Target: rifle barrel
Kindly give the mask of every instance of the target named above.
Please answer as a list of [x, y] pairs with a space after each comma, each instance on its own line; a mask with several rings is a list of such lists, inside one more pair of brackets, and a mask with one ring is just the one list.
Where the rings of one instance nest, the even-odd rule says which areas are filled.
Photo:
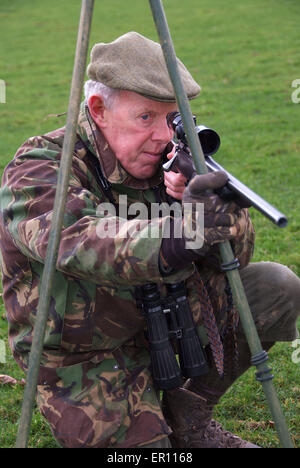
[[207, 155], [206, 160], [206, 165], [210, 171], [222, 171], [227, 174], [229, 179], [227, 183], [228, 188], [235, 193], [241, 198], [250, 202], [252, 206], [262, 213], [264, 216], [268, 218], [279, 227], [283, 228], [287, 225], [288, 221], [285, 215], [278, 210], [244, 184], [227, 171], [211, 157]]

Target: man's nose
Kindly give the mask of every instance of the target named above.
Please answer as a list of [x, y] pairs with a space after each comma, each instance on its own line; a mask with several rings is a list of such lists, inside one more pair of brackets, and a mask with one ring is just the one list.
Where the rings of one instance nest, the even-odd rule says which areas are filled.
[[159, 141], [168, 143], [172, 138], [173, 136], [173, 130], [168, 126], [167, 121], [166, 119], [163, 119], [155, 125], [155, 127], [153, 130], [152, 135], [152, 139], [155, 141]]

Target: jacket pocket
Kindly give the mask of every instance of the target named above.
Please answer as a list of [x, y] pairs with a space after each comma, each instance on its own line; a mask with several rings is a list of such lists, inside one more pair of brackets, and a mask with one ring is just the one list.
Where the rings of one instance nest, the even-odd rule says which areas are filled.
[[95, 316], [94, 320], [96, 333], [102, 336], [103, 343], [106, 346], [102, 349], [112, 349], [123, 344], [129, 340], [144, 329], [145, 325], [145, 319], [140, 311], [137, 307], [134, 295], [134, 288], [129, 287], [125, 288], [118, 287], [117, 290], [105, 287], [98, 287], [96, 293], [96, 297]]

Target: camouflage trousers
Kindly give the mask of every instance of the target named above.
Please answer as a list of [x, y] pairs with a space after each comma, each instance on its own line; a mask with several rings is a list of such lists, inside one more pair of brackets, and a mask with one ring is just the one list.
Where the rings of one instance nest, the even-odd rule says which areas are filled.
[[[67, 448], [89, 448], [106, 447], [115, 448], [126, 447], [163, 448], [170, 447], [169, 436], [172, 431], [165, 421], [158, 400], [153, 404], [156, 392], [149, 384], [143, 389], [146, 369], [137, 369], [135, 381], [129, 382], [123, 379], [121, 383], [109, 378], [105, 370], [111, 364], [104, 361], [98, 364], [94, 362], [81, 363], [58, 370], [57, 377], [53, 381], [38, 385], [38, 404], [41, 412], [49, 422], [54, 436], [60, 445]], [[262, 342], [291, 341], [298, 337], [297, 320], [300, 314], [300, 279], [286, 267], [275, 263], [262, 262], [250, 264], [241, 271], [241, 276], [258, 332]], [[243, 340], [243, 332], [240, 326], [238, 333]]]

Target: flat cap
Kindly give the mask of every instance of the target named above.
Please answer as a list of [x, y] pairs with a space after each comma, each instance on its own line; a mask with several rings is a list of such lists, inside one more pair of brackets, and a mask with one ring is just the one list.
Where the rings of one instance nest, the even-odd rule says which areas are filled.
[[[91, 80], [98, 81], [112, 88], [117, 89], [133, 91], [150, 99], [168, 102], [176, 102], [175, 95], [165, 62], [161, 46], [157, 43], [135, 32], [130, 32], [123, 35], [111, 43], [99, 43], [94, 45], [91, 52], [91, 60], [87, 70], [87, 75]], [[183, 81], [183, 85], [189, 99], [197, 97], [201, 89], [181, 61], [177, 58], [180, 73]]]

